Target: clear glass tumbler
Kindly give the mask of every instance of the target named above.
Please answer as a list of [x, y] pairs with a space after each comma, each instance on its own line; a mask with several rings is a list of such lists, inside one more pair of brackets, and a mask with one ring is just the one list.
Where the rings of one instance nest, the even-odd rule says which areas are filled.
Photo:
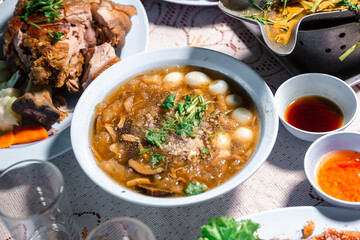
[[20, 240], [44, 240], [48, 239], [55, 240], [79, 240], [79, 235], [72, 214], [71, 207], [64, 188], [64, 182], [62, 174], [56, 166], [47, 161], [31, 160], [27, 160], [13, 165], [6, 169], [0, 176], [0, 219], [9, 231], [13, 239]]
[[155, 240], [155, 236], [147, 225], [136, 219], [124, 217], [118, 217], [120, 218], [115, 218], [107, 221], [101, 224], [92, 230], [86, 239], [87, 240]]

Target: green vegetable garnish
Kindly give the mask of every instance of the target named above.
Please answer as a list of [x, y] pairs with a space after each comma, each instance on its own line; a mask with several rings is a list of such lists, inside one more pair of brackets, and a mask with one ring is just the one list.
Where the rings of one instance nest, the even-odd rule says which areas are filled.
[[195, 138], [196, 136], [193, 132], [195, 128], [195, 127], [192, 121], [186, 121], [182, 123], [179, 123], [176, 127], [176, 133], [180, 135], [184, 138], [186, 138], [188, 136]]
[[186, 189], [185, 190], [186, 196], [191, 196], [203, 193], [208, 188], [205, 184], [201, 184], [198, 182], [189, 182]]
[[208, 153], [210, 150], [204, 147], [201, 151], [203, 153]]
[[164, 163], [162, 163], [158, 165], [154, 167], [152, 168], [155, 169], [156, 169], [164, 165]]
[[163, 149], [161, 145], [161, 144], [165, 142], [168, 135], [167, 132], [163, 131], [154, 130], [150, 129], [148, 129], [148, 131], [145, 135], [145, 137], [148, 143], [152, 145], [155, 145], [161, 149]]
[[152, 158], [147, 160], [151, 162], [154, 164], [156, 164], [163, 159], [165, 159], [165, 156], [161, 154], [150, 154], [151, 157]]
[[358, 42], [350, 48], [338, 58], [342, 61], [347, 57], [360, 46], [360, 41]]
[[29, 25], [32, 25], [38, 29], [41, 29], [41, 27], [36, 24], [32, 22], [30, 22]]
[[169, 94], [163, 102], [162, 105], [165, 109], [169, 110], [173, 108], [175, 106], [175, 102], [174, 101], [176, 97], [174, 94]]
[[259, 227], [259, 223], [255, 223], [250, 220], [241, 220], [241, 228], [239, 223], [233, 218], [227, 218], [226, 216], [222, 216], [217, 218], [210, 218], [206, 225], [201, 226], [201, 236], [198, 240], [259, 240], [259, 238], [253, 234], [257, 231]]
[[212, 101], [205, 102], [204, 96], [200, 95], [196, 95], [192, 98], [189, 94], [184, 97], [185, 102], [178, 102], [177, 104], [175, 113], [173, 117], [163, 116], [165, 120], [162, 129], [165, 130], [170, 130], [175, 132], [185, 138], [189, 136], [195, 139], [196, 135], [194, 132], [195, 129], [200, 126], [201, 120], [204, 119], [203, 115], [206, 111], [206, 106], [212, 102]]
[[141, 155], [151, 150], [149, 149], [145, 149], [141, 151], [137, 154], [140, 155]]
[[49, 22], [53, 22], [58, 16], [61, 13], [55, 10], [65, 7], [62, 5], [63, 0], [35, 0], [31, 2], [29, 1], [27, 2], [26, 11], [24, 15], [19, 17], [26, 22], [27, 22], [28, 17], [32, 14], [38, 12], [43, 13], [46, 18], [47, 18]]
[[52, 31], [47, 31], [47, 32], [52, 38], [52, 42], [56, 42], [59, 41], [64, 40], [64, 33], [55, 31], [51, 32]]

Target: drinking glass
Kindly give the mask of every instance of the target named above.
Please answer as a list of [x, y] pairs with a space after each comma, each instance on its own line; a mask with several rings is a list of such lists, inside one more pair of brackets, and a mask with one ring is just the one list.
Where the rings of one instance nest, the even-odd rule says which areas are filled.
[[20, 240], [42, 240], [46, 239], [57, 240], [78, 240], [79, 236], [72, 214], [71, 208], [64, 187], [64, 182], [62, 174], [56, 166], [47, 161], [31, 160], [26, 160], [13, 165], [6, 169], [0, 176], [0, 218], [10, 233], [13, 239]]
[[155, 236], [147, 225], [136, 219], [124, 217], [118, 217], [120, 218], [115, 218], [107, 221], [101, 224], [92, 230], [86, 239], [87, 240], [155, 240]]

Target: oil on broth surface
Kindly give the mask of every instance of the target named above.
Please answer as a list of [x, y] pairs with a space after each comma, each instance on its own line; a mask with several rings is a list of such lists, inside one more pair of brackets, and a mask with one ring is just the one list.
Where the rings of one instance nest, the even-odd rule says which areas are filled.
[[141, 74], [123, 83], [100, 103], [96, 106], [91, 137], [91, 148], [98, 162], [99, 167], [116, 182], [132, 190], [153, 196], [181, 196], [198, 194], [221, 184], [240, 171], [251, 157], [257, 145], [260, 131], [260, 124], [257, 111], [248, 95], [232, 81], [219, 73], [198, 67], [186, 66], [174, 66], [154, 70]]

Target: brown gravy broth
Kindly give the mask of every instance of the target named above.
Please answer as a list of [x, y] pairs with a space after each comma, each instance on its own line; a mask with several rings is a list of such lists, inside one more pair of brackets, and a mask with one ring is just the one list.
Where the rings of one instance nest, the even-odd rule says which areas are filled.
[[[98, 162], [98, 166], [116, 182], [132, 190], [153, 196], [183, 196], [193, 194], [184, 192], [190, 182], [204, 184], [207, 191], [223, 183], [240, 171], [251, 157], [257, 145], [260, 129], [260, 124], [257, 111], [253, 103], [246, 93], [226, 77], [214, 71], [192, 66], [176, 66], [153, 70], [139, 75], [123, 83], [100, 103], [96, 106], [93, 127], [91, 135], [91, 148]], [[206, 109], [202, 114], [200, 125], [191, 132], [191, 136], [182, 136], [173, 130], [164, 130], [165, 118], [174, 120], [178, 102], [185, 102], [185, 95], [190, 95], [192, 101], [197, 94], [203, 97], [203, 103], [210, 102], [204, 105]], [[146, 137], [149, 129], [166, 133], [165, 141], [161, 141], [160, 146], [150, 144]], [[194, 71], [204, 73], [209, 77], [208, 82], [200, 83], [196, 82], [199, 74], [189, 77], [190, 85], [184, 75]], [[173, 94], [177, 97], [174, 101], [175, 106], [169, 110], [165, 109], [162, 104], [169, 94]], [[216, 79], [224, 79], [229, 85], [223, 82]], [[166, 74], [177, 72], [171, 77]], [[220, 88], [214, 87], [217, 82]], [[213, 86], [211, 93], [209, 86]], [[237, 91], [230, 91], [226, 89], [232, 89]]]

